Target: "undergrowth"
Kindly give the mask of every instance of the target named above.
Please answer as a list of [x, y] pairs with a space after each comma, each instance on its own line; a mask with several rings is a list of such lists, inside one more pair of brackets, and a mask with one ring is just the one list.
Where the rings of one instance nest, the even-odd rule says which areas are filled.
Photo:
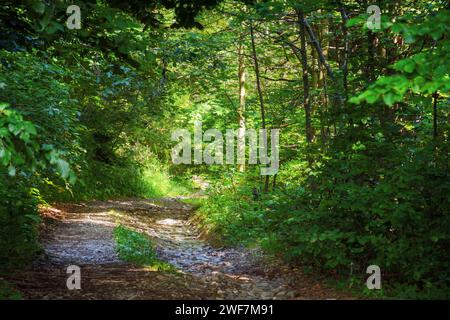
[[[314, 192], [300, 186], [278, 188], [267, 193], [260, 192], [255, 199], [251, 185], [252, 181], [238, 185], [223, 180], [210, 190], [208, 199], [197, 213], [199, 223], [213, 241], [232, 246], [239, 244], [262, 247], [266, 252], [282, 258], [289, 262], [320, 272], [336, 284], [371, 298], [429, 299], [449, 299], [448, 252], [448, 214], [448, 208], [444, 206], [449, 185], [432, 170], [417, 161], [402, 168], [406, 173], [399, 170], [387, 173], [378, 184], [357, 187], [352, 180], [342, 181], [331, 186], [316, 184]], [[367, 290], [366, 285], [368, 265], [380, 265], [383, 290]], [[333, 173], [327, 173], [325, 181], [342, 178], [336, 169]], [[396, 183], [400, 178], [402, 183]], [[435, 194], [428, 191], [435, 190]]]
[[142, 165], [133, 163], [125, 163], [122, 165], [111, 165], [104, 163], [92, 161], [89, 166], [79, 174], [77, 182], [71, 187], [64, 187], [63, 183], [46, 180], [40, 187], [41, 191], [49, 201], [80, 201], [93, 199], [106, 200], [104, 199], [130, 197], [153, 198], [171, 196], [175, 196], [188, 194], [191, 190], [190, 180], [182, 177], [177, 179], [171, 176], [167, 167], [155, 160]]

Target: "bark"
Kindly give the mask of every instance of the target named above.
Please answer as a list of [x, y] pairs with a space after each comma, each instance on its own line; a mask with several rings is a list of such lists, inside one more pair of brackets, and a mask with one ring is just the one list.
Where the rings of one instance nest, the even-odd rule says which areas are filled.
[[375, 79], [375, 45], [374, 47], [375, 36], [373, 32], [369, 30], [368, 33], [368, 39], [367, 37], [368, 45], [368, 56], [367, 71], [368, 83], [372, 83]]
[[[257, 59], [255, 40], [253, 25], [253, 21], [250, 21], [250, 30], [252, 50], [256, 80], [257, 90], [259, 98], [262, 124], [262, 129], [266, 129], [266, 123], [265, 114], [264, 101], [261, 86], [259, 66], [258, 57]], [[269, 176], [267, 175], [265, 179], [264, 188], [264, 192], [267, 192], [269, 187]]]
[[[239, 98], [238, 119], [240, 131], [238, 135], [238, 139], [245, 139], [245, 130], [246, 126], [245, 119], [245, 105], [246, 93], [245, 86], [246, 76], [245, 61], [244, 50], [243, 37], [242, 34], [238, 48], [238, 61], [239, 65], [238, 67], [239, 89]], [[238, 143], [238, 154], [244, 154], [245, 158], [245, 143]], [[238, 169], [241, 173], [245, 171], [245, 160], [243, 163], [239, 164]]]
[[308, 67], [306, 47], [306, 39], [304, 19], [304, 15], [302, 11], [297, 11], [299, 28], [300, 28], [300, 37], [301, 45], [300, 50], [302, 66], [303, 92], [303, 103], [305, 111], [305, 118], [306, 140], [309, 145], [313, 139], [313, 132], [311, 122], [311, 109], [309, 91]]
[[433, 95], [433, 138], [436, 139], [437, 139], [438, 135], [438, 129], [437, 112], [437, 101], [439, 97], [439, 95], [436, 91]]
[[344, 44], [344, 52], [342, 64], [343, 80], [343, 85], [345, 101], [346, 103], [348, 99], [348, 69], [349, 49], [349, 45], [348, 30], [346, 26], [348, 19], [347, 12], [346, 14], [345, 8], [341, 7], [339, 10], [341, 14], [342, 20], [342, 29]]
[[304, 17], [303, 13], [302, 15], [302, 21], [301, 19], [302, 24], [305, 28], [307, 33], [308, 33], [310, 40], [312, 44], [316, 50], [320, 61], [325, 67], [329, 76], [334, 79], [334, 74], [330, 66], [325, 58], [324, 54], [319, 42], [316, 37], [311, 27], [308, 22]]

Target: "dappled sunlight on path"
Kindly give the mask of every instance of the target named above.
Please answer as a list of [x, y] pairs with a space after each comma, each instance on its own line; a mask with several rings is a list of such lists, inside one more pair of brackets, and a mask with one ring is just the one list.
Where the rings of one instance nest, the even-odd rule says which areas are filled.
[[[135, 199], [112, 201], [96, 201], [80, 204], [62, 204], [43, 210], [43, 215], [47, 216], [42, 239], [45, 253], [33, 269], [14, 276], [11, 280], [28, 298], [39, 299], [70, 298], [83, 299], [281, 299], [345, 298], [344, 296], [322, 287], [317, 281], [305, 276], [297, 270], [274, 262], [268, 262], [259, 250], [242, 248], [216, 248], [199, 238], [200, 233], [190, 221], [193, 210], [191, 206], [173, 198], [164, 199]], [[138, 231], [147, 234], [155, 244], [159, 258], [175, 266], [180, 273], [156, 271], [138, 267], [121, 261], [117, 255], [113, 233], [114, 228], [118, 223]], [[66, 287], [66, 267], [71, 264], [80, 265], [82, 272], [82, 290], [69, 291]]]

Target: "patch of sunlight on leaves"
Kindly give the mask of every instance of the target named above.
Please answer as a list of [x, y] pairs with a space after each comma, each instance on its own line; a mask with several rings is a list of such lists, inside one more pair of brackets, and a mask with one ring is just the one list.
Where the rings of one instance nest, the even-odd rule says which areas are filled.
[[154, 161], [154, 162], [147, 163], [145, 168], [142, 174], [142, 179], [144, 186], [145, 191], [147, 197], [159, 197], [172, 196], [185, 195], [190, 193], [191, 189], [189, 185], [183, 181], [175, 181], [169, 174], [169, 169], [158, 162]]

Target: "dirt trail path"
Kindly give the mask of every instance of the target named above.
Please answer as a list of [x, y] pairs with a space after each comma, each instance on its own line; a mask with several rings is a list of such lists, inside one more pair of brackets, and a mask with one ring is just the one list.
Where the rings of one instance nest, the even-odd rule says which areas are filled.
[[[246, 249], [214, 248], [198, 238], [198, 231], [190, 225], [189, 218], [193, 211], [191, 206], [171, 198], [169, 199], [147, 200], [98, 201], [81, 204], [60, 205], [46, 210], [45, 214], [50, 217], [46, 219], [43, 235], [44, 255], [32, 269], [17, 274], [10, 279], [26, 298], [33, 299], [324, 299], [347, 298], [341, 294], [324, 288], [316, 281], [301, 274], [298, 270], [267, 263], [258, 252]], [[180, 274], [158, 271], [152, 271], [121, 261], [116, 253], [113, 231], [118, 222], [148, 235], [155, 241], [159, 258], [172, 264], [180, 270]], [[70, 265], [77, 265], [81, 267], [81, 290], [68, 290], [66, 286], [66, 268]]]

